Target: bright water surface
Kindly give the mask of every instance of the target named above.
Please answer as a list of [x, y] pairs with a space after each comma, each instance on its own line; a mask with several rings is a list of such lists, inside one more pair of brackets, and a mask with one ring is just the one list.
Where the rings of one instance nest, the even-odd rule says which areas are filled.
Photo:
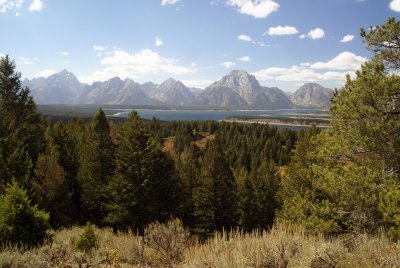
[[[292, 109], [270, 110], [168, 110], [146, 109], [136, 109], [142, 119], [151, 119], [154, 117], [164, 121], [193, 121], [216, 120], [216, 121], [225, 119], [231, 116], [260, 116], [283, 117], [309, 117], [312, 113], [321, 112], [321, 110], [313, 109]], [[106, 113], [116, 117], [121, 117], [126, 118], [131, 110], [127, 109], [123, 111], [119, 110], [112, 114], [112, 108]], [[278, 128], [303, 129], [307, 127], [301, 126], [295, 126], [277, 125]], [[319, 117], [318, 115], [314, 115], [311, 117]], [[308, 116], [303, 115], [308, 113]]]

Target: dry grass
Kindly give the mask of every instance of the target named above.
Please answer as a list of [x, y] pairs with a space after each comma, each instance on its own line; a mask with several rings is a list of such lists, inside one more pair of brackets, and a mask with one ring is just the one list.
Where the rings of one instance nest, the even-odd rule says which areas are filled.
[[327, 239], [320, 236], [311, 236], [306, 234], [302, 228], [280, 225], [275, 227], [269, 231], [248, 233], [237, 231], [221, 233], [203, 244], [199, 244], [195, 240], [191, 241], [184, 229], [180, 227], [178, 220], [165, 225], [152, 225], [148, 230], [153, 233], [144, 239], [131, 233], [115, 234], [109, 229], [94, 229], [100, 239], [98, 248], [88, 253], [78, 252], [75, 248], [75, 242], [84, 229], [76, 227], [55, 232], [52, 240], [42, 247], [30, 250], [23, 250], [9, 247], [0, 251], [0, 268], [18, 267], [234, 267], [322, 267], [400, 267], [400, 245], [389, 241], [385, 236], [370, 237], [366, 235]]

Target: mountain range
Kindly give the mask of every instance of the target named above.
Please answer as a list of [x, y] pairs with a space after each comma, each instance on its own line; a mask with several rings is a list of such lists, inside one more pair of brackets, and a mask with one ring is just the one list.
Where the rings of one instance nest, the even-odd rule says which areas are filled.
[[95, 82], [90, 85], [81, 83], [74, 74], [65, 69], [46, 78], [25, 79], [21, 85], [29, 87], [36, 103], [41, 104], [108, 104], [131, 105], [174, 106], [198, 106], [240, 108], [268, 109], [307, 108], [329, 108], [330, 98], [333, 91], [315, 83], [307, 83], [294, 92], [287, 93], [276, 87], [262, 87], [254, 76], [244, 71], [234, 70], [213, 83], [203, 90], [186, 86], [180, 81], [170, 78], [159, 84], [148, 82], [141, 84], [127, 78], [123, 80], [118, 77], [115, 77], [103, 82]]

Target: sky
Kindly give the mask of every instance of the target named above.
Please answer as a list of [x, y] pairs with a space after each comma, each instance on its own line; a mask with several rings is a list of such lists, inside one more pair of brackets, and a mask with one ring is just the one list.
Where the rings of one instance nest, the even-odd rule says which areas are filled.
[[79, 0], [0, 0], [0, 55], [8, 54], [15, 62], [23, 78], [48, 76], [65, 68], [75, 74], [81, 82], [105, 81], [113, 77], [130, 78], [139, 83], [150, 81], [159, 83], [170, 77], [184, 82], [187, 86], [204, 88], [233, 69], [244, 70], [255, 75], [263, 86], [277, 86], [286, 91], [293, 91], [306, 82], [316, 82], [326, 87], [335, 88], [344, 85], [346, 72], [353, 76], [355, 71], [373, 55], [366, 48], [359, 35], [360, 28], [381, 25], [391, 16], [400, 18], [400, 0]]

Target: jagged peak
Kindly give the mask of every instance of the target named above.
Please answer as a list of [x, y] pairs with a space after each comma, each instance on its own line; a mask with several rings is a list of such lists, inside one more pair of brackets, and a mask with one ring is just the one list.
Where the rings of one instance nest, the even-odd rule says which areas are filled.
[[182, 87], [186, 87], [181, 81], [173, 79], [174, 78], [168, 78], [168, 79], [164, 81], [159, 85], [162, 87], [168, 86], [167, 87], [175, 85], [178, 86]]

